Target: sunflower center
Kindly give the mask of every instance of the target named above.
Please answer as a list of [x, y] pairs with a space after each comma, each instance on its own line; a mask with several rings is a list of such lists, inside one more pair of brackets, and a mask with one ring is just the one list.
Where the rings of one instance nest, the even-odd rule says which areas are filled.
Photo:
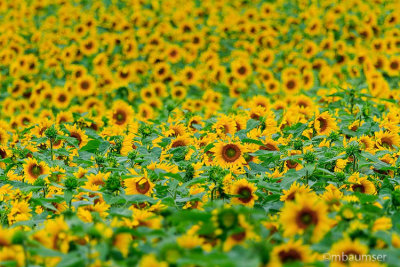
[[150, 185], [148, 181], [147, 180], [143, 183], [140, 182], [143, 180], [141, 180], [136, 183], [136, 189], [139, 193], [144, 194], [145, 194], [149, 191], [150, 187]]
[[295, 82], [292, 80], [291, 80], [286, 83], [288, 84], [286, 84], [288, 89], [293, 89], [295, 86]]
[[244, 75], [246, 72], [246, 68], [243, 66], [242, 66], [238, 69], [238, 73], [242, 75]]
[[246, 232], [244, 231], [242, 232], [241, 232], [234, 234], [231, 236], [234, 240], [239, 242], [245, 239], [246, 235]]
[[252, 193], [250, 188], [246, 187], [243, 187], [238, 190], [239, 200], [244, 203], [247, 203], [251, 201], [252, 197]]
[[397, 70], [399, 66], [399, 63], [395, 61], [390, 64], [390, 68], [394, 70]]
[[236, 154], [236, 150], [233, 148], [228, 148], [226, 151], [226, 155], [231, 158], [235, 156]]
[[389, 148], [393, 148], [393, 143], [391, 139], [387, 137], [383, 137], [382, 139], [381, 137], [381, 142], [384, 147]]
[[227, 162], [234, 162], [240, 157], [241, 153], [240, 148], [237, 146], [233, 144], [229, 144], [223, 147], [222, 154], [223, 159]]
[[277, 151], [276, 147], [272, 144], [265, 144], [264, 146], [260, 146], [260, 150], [275, 151]]
[[326, 119], [322, 118], [318, 118], [317, 120], [319, 121], [320, 125], [320, 131], [322, 132], [326, 130], [328, 126], [328, 123]]
[[363, 185], [361, 184], [354, 184], [352, 187], [353, 191], [356, 192], [364, 193], [365, 191], [365, 189]]
[[33, 176], [37, 177], [41, 175], [42, 171], [42, 170], [41, 166], [37, 165], [35, 165], [31, 167], [31, 172], [33, 175]]
[[289, 169], [293, 169], [297, 167], [299, 163], [295, 161], [291, 160], [287, 160], [286, 163], [286, 164]]
[[189, 80], [191, 80], [193, 77], [193, 73], [191, 72], [187, 72], [186, 74], [186, 78]]
[[0, 150], [0, 156], [3, 160], [7, 155], [7, 154], [5, 150], [1, 149]]
[[316, 212], [312, 210], [308, 209], [303, 209], [298, 215], [296, 219], [297, 224], [300, 228], [305, 229], [309, 226], [312, 225], [316, 225], [318, 221], [318, 218]]
[[81, 87], [83, 90], [87, 90], [88, 89], [90, 85], [88, 81], [84, 81], [81, 83]]
[[126, 121], [126, 113], [124, 111], [120, 110], [119, 110], [114, 114], [113, 118], [115, 119], [116, 123], [116, 124], [121, 125]]
[[67, 98], [66, 97], [65, 95], [61, 94], [58, 99], [60, 102], [65, 102]]
[[341, 257], [341, 261], [345, 262], [349, 261], [349, 257], [350, 255], [355, 256], [360, 256], [360, 253], [355, 250], [351, 249], [344, 251], [343, 254], [344, 255], [348, 256], [346, 257]]
[[172, 145], [171, 147], [175, 148], [176, 147], [181, 147], [186, 146], [185, 142], [181, 140], [177, 140], [179, 141], [175, 141]]
[[292, 249], [288, 249], [290, 250], [284, 250], [280, 251], [278, 255], [279, 255], [280, 260], [282, 263], [286, 263], [298, 261], [302, 259], [301, 255], [298, 250]]
[[125, 79], [126, 78], [129, 76], [129, 72], [120, 72], [120, 77]]
[[78, 140], [78, 145], [80, 145], [82, 141], [82, 139], [79, 133], [76, 133], [74, 132], [70, 134], [70, 137], [72, 137]]

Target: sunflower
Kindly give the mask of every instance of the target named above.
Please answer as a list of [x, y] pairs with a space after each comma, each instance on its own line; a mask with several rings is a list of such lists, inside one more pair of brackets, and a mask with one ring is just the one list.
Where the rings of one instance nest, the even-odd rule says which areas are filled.
[[130, 133], [124, 137], [124, 139], [122, 143], [122, 147], [120, 151], [121, 155], [126, 156], [132, 151], [137, 149], [137, 145], [136, 147], [134, 138], [136, 137], [136, 134]]
[[110, 173], [107, 173], [107, 174], [99, 172], [100, 173], [94, 174], [90, 174], [87, 176], [88, 182], [87, 180], [86, 185], [93, 185], [100, 186], [104, 186], [110, 175]]
[[360, 174], [357, 172], [353, 174], [348, 178], [348, 182], [350, 182], [350, 184], [348, 187], [350, 191], [363, 193], [366, 194], [376, 194], [376, 190], [375, 186], [372, 182], [368, 180], [366, 176], [360, 177]]
[[303, 168], [303, 165], [298, 161], [300, 161], [303, 159], [296, 156], [301, 154], [301, 151], [297, 150], [293, 150], [288, 153], [288, 157], [296, 157], [293, 159], [289, 159], [285, 160], [285, 169], [292, 169], [299, 170]]
[[154, 111], [153, 107], [145, 103], [143, 103], [139, 105], [138, 110], [138, 115], [140, 120], [145, 121], [153, 119], [155, 115], [155, 111]]
[[58, 113], [56, 118], [56, 122], [57, 124], [61, 124], [71, 122], [73, 122], [73, 116], [70, 112], [64, 111], [62, 111]]
[[0, 128], [0, 144], [2, 145], [6, 145], [8, 142], [10, 136], [6, 130], [5, 128]]
[[312, 190], [306, 185], [301, 185], [299, 184], [295, 181], [288, 190], [283, 190], [283, 195], [281, 195], [280, 200], [283, 201], [293, 201], [297, 195], [306, 194], [310, 193]]
[[331, 228], [331, 224], [330, 220], [327, 216], [327, 212], [328, 212], [326, 204], [315, 195], [311, 194], [301, 194], [296, 197], [295, 201], [285, 202], [280, 215], [280, 221], [284, 231], [283, 235], [286, 237], [292, 237], [297, 234], [302, 234], [308, 230], [312, 231], [312, 241], [315, 242], [319, 241], [329, 230]]
[[243, 156], [244, 156], [244, 148], [239, 142], [231, 140], [227, 141], [229, 142], [219, 142], [209, 151], [213, 152], [216, 158], [217, 163], [216, 161], [215, 163], [222, 167], [227, 167], [229, 168], [246, 164], [246, 162]]
[[159, 97], [164, 97], [168, 96], [167, 88], [165, 84], [160, 82], [153, 82], [155, 83], [150, 83], [150, 88], [151, 88], [154, 93], [155, 91], [156, 96]]
[[232, 184], [230, 194], [234, 196], [231, 201], [234, 204], [240, 204], [251, 207], [253, 206], [255, 201], [259, 198], [258, 197], [255, 193], [257, 189], [257, 188], [254, 184], [250, 183], [245, 179], [241, 179], [236, 181]]
[[187, 92], [186, 88], [182, 86], [173, 86], [171, 89], [171, 94], [172, 98], [178, 100], [182, 100], [186, 98]]
[[399, 147], [400, 143], [400, 138], [397, 132], [379, 131], [380, 132], [375, 132], [375, 134], [376, 146], [380, 149], [384, 150], [388, 150], [392, 151], [393, 150], [397, 148], [395, 147]]
[[391, 57], [388, 61], [386, 65], [386, 72], [387, 72], [389, 76], [398, 76], [400, 72], [400, 56], [396, 56], [398, 57]]
[[88, 96], [92, 95], [95, 91], [95, 84], [96, 86], [95, 80], [92, 76], [88, 75], [87, 75], [80, 77], [76, 82], [76, 94], [80, 96]]
[[32, 215], [31, 213], [31, 209], [28, 202], [23, 200], [16, 200], [12, 202], [11, 203], [11, 209], [7, 216], [9, 225], [11, 225], [17, 222], [30, 220]]
[[126, 223], [128, 227], [130, 227], [135, 228], [140, 226], [141, 227], [147, 227], [151, 229], [160, 229], [161, 227], [161, 223], [162, 217], [155, 214], [155, 213], [145, 210], [136, 209], [133, 206], [129, 209], [132, 210], [132, 218], [130, 221], [128, 218], [124, 218], [125, 225]]
[[291, 239], [290, 241], [285, 243], [274, 247], [271, 253], [270, 265], [276, 267], [284, 266], [287, 264], [292, 264], [296, 262], [306, 263], [312, 261], [313, 257], [312, 258], [312, 253], [309, 247], [302, 244], [301, 240], [295, 241]]
[[[11, 156], [12, 154], [12, 153], [8, 148], [6, 145], [1, 145], [0, 143], [0, 160], [6, 159], [7, 158]], [[1, 168], [5, 169], [5, 165], [6, 166], [4, 162], [0, 162], [0, 168]]]
[[224, 136], [228, 134], [233, 135], [236, 131], [236, 124], [235, 120], [231, 117], [230, 116], [222, 115], [217, 121], [213, 126], [213, 129], [215, 129], [217, 133], [217, 134], [224, 135]]
[[168, 263], [164, 261], [158, 261], [155, 255], [153, 254], [148, 254], [141, 257], [139, 264], [138, 262], [138, 267], [146, 267], [151, 266], [164, 267], [168, 267]]
[[152, 194], [154, 186], [155, 186], [150, 180], [147, 175], [147, 173], [144, 173], [146, 174], [142, 177], [129, 178], [124, 180], [124, 184], [126, 188], [125, 191], [127, 195], [140, 194], [149, 196]]
[[326, 111], [324, 112], [319, 114], [315, 117], [314, 122], [314, 128], [316, 131], [318, 135], [328, 135], [333, 131], [337, 130], [338, 127], [337, 126], [335, 119], [330, 115], [328, 111]]
[[363, 150], [367, 151], [371, 151], [374, 147], [374, 142], [371, 137], [364, 135], [362, 135], [362, 136], [358, 138], [358, 143], [360, 144], [360, 148]]
[[[204, 194], [201, 198], [200, 200], [193, 200], [186, 202], [186, 203], [183, 208], [184, 209], [195, 209], [204, 210], [203, 207], [206, 202], [207, 204], [207, 200], [208, 198], [206, 194]], [[189, 190], [190, 197], [191, 196], [196, 195], [205, 192], [205, 189], [199, 186], [193, 185]]]
[[79, 147], [80, 149], [88, 143], [88, 137], [84, 132], [81, 128], [80, 130], [76, 125], [65, 125], [65, 127], [68, 131], [69, 132], [69, 136], [74, 138], [79, 142], [77, 143]]
[[339, 241], [333, 244], [330, 251], [329, 252], [330, 255], [339, 255], [338, 261], [337, 264], [344, 264], [339, 266], [347, 266], [346, 263], [357, 261], [358, 262], [362, 261], [362, 256], [368, 254], [368, 246], [365, 245], [361, 243], [356, 239], [357, 240], [352, 240], [348, 238]]
[[239, 80], [244, 80], [248, 77], [249, 77], [252, 71], [251, 65], [248, 62], [248, 61], [241, 59], [237, 60], [234, 60], [231, 64], [231, 69], [233, 77], [234, 77]]
[[99, 47], [98, 42], [95, 38], [91, 37], [89, 37], [81, 42], [80, 46], [80, 50], [84, 55], [89, 56], [97, 53]]
[[169, 64], [165, 62], [162, 62], [158, 63], [154, 66], [153, 71], [154, 78], [158, 81], [163, 81], [166, 79], [167, 79], [171, 72]]
[[227, 252], [231, 250], [234, 246], [238, 245], [242, 245], [243, 246], [246, 241], [249, 240], [257, 240], [258, 236], [254, 233], [251, 225], [247, 222], [246, 223], [245, 217], [242, 213], [237, 216], [238, 220], [238, 227], [234, 228], [228, 232], [231, 232], [227, 239], [225, 241], [223, 245], [223, 251]]
[[188, 125], [188, 129], [193, 132], [197, 132], [199, 130], [204, 127], [204, 125], [203, 118], [200, 116], [196, 116], [198, 115], [191, 117], [187, 125]]
[[119, 100], [114, 102], [108, 117], [109, 117], [111, 123], [116, 126], [119, 127], [125, 127], [132, 122], [133, 118], [133, 112], [134, 114], [132, 107], [124, 101], [123, 100]]
[[171, 140], [170, 146], [169, 144], [168, 149], [180, 147], [185, 147], [191, 144], [192, 140], [191, 139], [188, 135], [181, 135]]
[[187, 66], [179, 73], [179, 79], [182, 83], [182, 84], [186, 86], [193, 85], [197, 85], [199, 78], [199, 72], [194, 69], [193, 67]]
[[28, 183], [33, 184], [41, 175], [45, 175], [50, 173], [50, 169], [45, 162], [42, 162], [38, 163], [36, 159], [30, 158], [28, 158], [23, 166], [24, 172], [24, 178]]
[[66, 91], [60, 88], [56, 88], [58, 89], [54, 90], [53, 98], [54, 106], [60, 109], [64, 109], [68, 107], [71, 99], [71, 95]]
[[302, 86], [302, 80], [297, 76], [292, 75], [284, 78], [283, 77], [282, 84], [283, 90], [289, 95], [293, 95], [299, 92]]

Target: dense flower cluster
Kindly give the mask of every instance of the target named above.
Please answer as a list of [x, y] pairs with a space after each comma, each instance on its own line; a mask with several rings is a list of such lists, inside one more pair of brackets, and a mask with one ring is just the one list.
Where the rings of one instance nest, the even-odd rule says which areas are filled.
[[[396, 0], [299, 0], [255, 1], [229, 0], [164, 1], [142, 0], [0, 0], [0, 266], [253, 266], [276, 267], [302, 263], [308, 266], [398, 266], [400, 242], [400, 107], [400, 2]], [[326, 261], [325, 254], [346, 256], [385, 255], [385, 262]]]

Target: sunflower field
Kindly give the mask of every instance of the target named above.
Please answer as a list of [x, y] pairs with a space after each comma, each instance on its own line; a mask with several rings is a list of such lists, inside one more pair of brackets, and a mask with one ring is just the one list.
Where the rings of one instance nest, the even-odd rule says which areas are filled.
[[30, 266], [71, 267], [75, 266], [204, 267], [355, 266], [359, 267], [400, 266], [400, 0], [394, 0], [95, 0], [0, 0], [0, 266]]

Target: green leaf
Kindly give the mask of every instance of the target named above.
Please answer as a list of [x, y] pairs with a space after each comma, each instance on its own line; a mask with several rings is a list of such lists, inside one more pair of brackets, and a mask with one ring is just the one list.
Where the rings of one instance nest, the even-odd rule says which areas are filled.
[[98, 149], [101, 143], [99, 140], [90, 140], [87, 144], [80, 149], [82, 151], [87, 151], [93, 153], [95, 153]]

